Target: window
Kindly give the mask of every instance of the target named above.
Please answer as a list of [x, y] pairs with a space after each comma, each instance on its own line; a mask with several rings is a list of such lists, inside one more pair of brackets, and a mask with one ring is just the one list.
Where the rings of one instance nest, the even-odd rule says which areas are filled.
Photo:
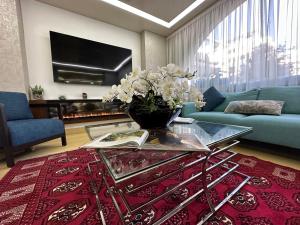
[[[226, 3], [217, 5], [215, 9], [201, 17], [197, 23], [189, 25], [185, 32], [189, 31], [195, 34], [194, 38], [199, 39], [198, 44], [193, 46], [198, 50], [195, 52], [189, 51], [189, 56], [181, 59], [187, 65], [197, 72], [198, 79], [197, 84], [201, 89], [205, 89], [210, 86], [214, 85], [223, 91], [242, 91], [254, 88], [268, 86], [280, 86], [300, 85], [300, 61], [299, 57], [300, 35], [300, 0], [248, 0], [231, 10], [227, 9], [228, 13], [222, 18], [213, 19], [216, 13], [222, 14], [226, 9]], [[206, 27], [211, 27], [210, 31], [203, 37]], [[185, 41], [192, 43], [192, 39], [186, 39]], [[181, 35], [179, 31], [175, 36]], [[171, 37], [168, 42], [173, 42]], [[199, 33], [192, 30], [197, 29]], [[183, 62], [174, 62], [181, 64]], [[185, 61], [189, 61], [188, 65]]]

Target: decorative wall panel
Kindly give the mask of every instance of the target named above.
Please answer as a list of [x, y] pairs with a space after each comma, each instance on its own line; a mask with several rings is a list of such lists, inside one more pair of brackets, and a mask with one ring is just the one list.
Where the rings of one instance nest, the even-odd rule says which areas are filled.
[[23, 63], [22, 52], [22, 46], [21, 42], [22, 38], [22, 34], [20, 34], [20, 29], [22, 32], [22, 23], [20, 14], [18, 12], [19, 3], [18, 0], [0, 0], [0, 91], [15, 91], [26, 92], [26, 81]]
[[166, 50], [166, 38], [148, 31], [144, 31], [141, 35], [142, 45], [142, 58], [141, 56], [142, 62], [142, 69], [151, 69], [155, 71], [156, 71], [158, 66], [165, 66], [167, 61]]

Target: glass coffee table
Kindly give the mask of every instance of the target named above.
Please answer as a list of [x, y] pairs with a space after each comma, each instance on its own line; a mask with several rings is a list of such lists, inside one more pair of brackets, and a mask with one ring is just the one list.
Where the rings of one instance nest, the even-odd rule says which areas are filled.
[[[120, 147], [96, 149], [95, 161], [88, 163], [89, 173], [100, 173], [104, 183], [123, 224], [133, 224], [133, 220], [136, 221], [136, 215], [140, 216], [139, 220], [150, 222], [147, 224], [153, 224], [157, 225], [165, 222], [201, 196], [205, 196], [209, 208], [200, 219], [198, 224], [202, 224], [206, 221], [219, 209], [239, 190], [246, 184], [250, 177], [237, 171], [238, 164], [230, 160], [237, 154], [230, 150], [231, 148], [239, 143], [236, 139], [251, 132], [252, 128], [246, 127], [196, 121], [191, 124], [179, 124], [173, 123], [167, 128], [172, 132], [176, 134], [195, 134], [201, 142], [208, 146], [209, 149], [197, 151], [174, 151], [171, 149], [162, 149], [160, 145], [151, 144], [147, 143], [140, 147], [124, 146]], [[149, 217], [153, 212], [148, 210], [153, 206], [161, 204], [162, 199], [164, 199], [196, 181], [201, 181], [202, 184], [200, 188], [188, 194], [183, 200], [170, 210], [156, 218], [154, 215]], [[103, 125], [97, 125], [87, 126], [86, 130], [90, 138], [94, 139], [109, 132], [115, 132], [127, 130], [135, 130], [140, 127], [134, 122], [130, 121], [128, 122], [114, 123]], [[171, 185], [162, 191], [160, 191], [150, 198], [143, 201], [137, 201], [131, 196], [136, 196], [148, 188], [164, 182], [171, 178], [194, 168], [197, 172], [177, 183]], [[220, 201], [216, 204], [211, 198], [210, 192], [214, 188], [229, 175], [235, 173], [241, 177], [240, 182]], [[103, 225], [105, 222], [99, 198], [97, 194], [97, 181], [93, 180], [92, 185]], [[216, 169], [222, 170], [221, 174], [208, 181], [208, 173]], [[105, 165], [104, 170], [93, 171], [91, 165], [98, 164]]]

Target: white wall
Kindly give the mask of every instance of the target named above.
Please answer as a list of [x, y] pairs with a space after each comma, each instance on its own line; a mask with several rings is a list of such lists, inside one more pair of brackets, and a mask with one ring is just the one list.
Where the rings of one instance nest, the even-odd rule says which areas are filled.
[[157, 34], [147, 31], [143, 31], [141, 38], [142, 42], [142, 68], [145, 69], [149, 69], [156, 70], [158, 66], [165, 66], [167, 62], [167, 59], [166, 38]]
[[41, 84], [45, 90], [45, 94], [44, 98], [49, 99], [56, 99], [59, 95], [64, 95], [68, 98], [81, 98], [81, 93], [86, 92], [89, 98], [98, 98], [105, 94], [111, 87], [100, 86], [67, 84], [54, 83], [51, 62], [51, 55], [49, 33], [50, 30], [91, 40], [131, 49], [133, 54], [133, 67], [141, 67], [141, 43], [140, 34], [134, 32], [92, 19], [42, 3], [32, 0], [21, 1], [21, 6], [23, 18], [27, 59], [29, 76], [29, 85]]

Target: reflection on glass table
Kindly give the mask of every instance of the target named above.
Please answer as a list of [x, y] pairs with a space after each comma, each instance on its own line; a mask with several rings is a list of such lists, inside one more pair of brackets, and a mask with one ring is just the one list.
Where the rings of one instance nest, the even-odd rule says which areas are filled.
[[[120, 147], [100, 148], [96, 150], [102, 158], [109, 170], [116, 183], [123, 181], [132, 176], [160, 166], [169, 162], [192, 157], [196, 154], [201, 154], [191, 149], [185, 148], [185, 145], [182, 148], [174, 146], [161, 144], [161, 142], [157, 143], [153, 142], [153, 135], [159, 139], [164, 139], [165, 132], [161, 132], [160, 130], [149, 131], [150, 135], [149, 139], [142, 147], [124, 146]], [[168, 128], [169, 131], [180, 136], [193, 136], [200, 140], [199, 142], [210, 147], [227, 142], [250, 132], [253, 128], [220, 124], [196, 121], [192, 124], [179, 124], [173, 123]], [[128, 122], [124, 123], [120, 123], [104, 125], [96, 125], [85, 127], [90, 137], [98, 137], [108, 132], [120, 132], [129, 129], [137, 129], [140, 127], [134, 122]], [[209, 151], [209, 149], [202, 149], [202, 152]], [[191, 150], [194, 152], [191, 152], [187, 150]]]
[[208, 122], [198, 121], [196, 121], [192, 124], [171, 124], [170, 129], [175, 132], [196, 134], [202, 142], [208, 146], [212, 146], [238, 137], [242, 135], [246, 134], [252, 131], [252, 128], [248, 127], [232, 125], [228, 125]]
[[[239, 164], [229, 161], [237, 154], [229, 150], [238, 143], [235, 139], [251, 132], [253, 128], [196, 121], [192, 124], [171, 124], [166, 131], [181, 137], [186, 135], [196, 137], [198, 142], [208, 146], [210, 149], [193, 149], [196, 151], [188, 151], [183, 148], [176, 149], [176, 145], [182, 144], [175, 137], [173, 149], [166, 150], [164, 141], [169, 140], [164, 135], [163, 130], [149, 130], [149, 140], [143, 146], [139, 147], [126, 146], [111, 148], [98, 148], [97, 152], [101, 159], [94, 161], [89, 164], [95, 163], [105, 165], [106, 169], [100, 172], [103, 181], [123, 224], [128, 224], [134, 220], [136, 213], [140, 213], [141, 218], [147, 215], [147, 209], [155, 204], [159, 204], [162, 199], [166, 198], [182, 188], [191, 185], [195, 182], [200, 182], [201, 186], [194, 190], [191, 195], [176, 204], [175, 207], [169, 210], [150, 223], [157, 225], [163, 223], [197, 199], [204, 195], [210, 210], [205, 211], [198, 224], [203, 224], [235, 194], [248, 182], [251, 177], [236, 170]], [[175, 184], [175, 186], [171, 185], [161, 192], [144, 201], [136, 202], [132, 197], [153, 185], [160, 184], [168, 180], [172, 177], [179, 175], [189, 170], [194, 168], [196, 172]], [[213, 202], [210, 191], [223, 180], [232, 173], [240, 175], [239, 184], [226, 195], [221, 198], [220, 202]], [[222, 173], [218, 173], [213, 179], [207, 179], [207, 172], [215, 169], [222, 170]], [[92, 127], [93, 131], [99, 134], [103, 131], [110, 132], [108, 127], [101, 125], [97, 131], [97, 126]], [[126, 123], [125, 127], [135, 128], [135, 122], [130, 122], [133, 124]], [[117, 132], [118, 128], [125, 126], [113, 125], [114, 132]], [[103, 210], [99, 206], [100, 214]], [[90, 128], [86, 127], [89, 133]]]
[[104, 124], [92, 125], [86, 126], [85, 128], [90, 139], [93, 140], [108, 133], [108, 132], [112, 133], [117, 132], [115, 133], [132, 130], [136, 130], [140, 129], [140, 126], [136, 123], [132, 121], [127, 121], [125, 122], [116, 122]]

